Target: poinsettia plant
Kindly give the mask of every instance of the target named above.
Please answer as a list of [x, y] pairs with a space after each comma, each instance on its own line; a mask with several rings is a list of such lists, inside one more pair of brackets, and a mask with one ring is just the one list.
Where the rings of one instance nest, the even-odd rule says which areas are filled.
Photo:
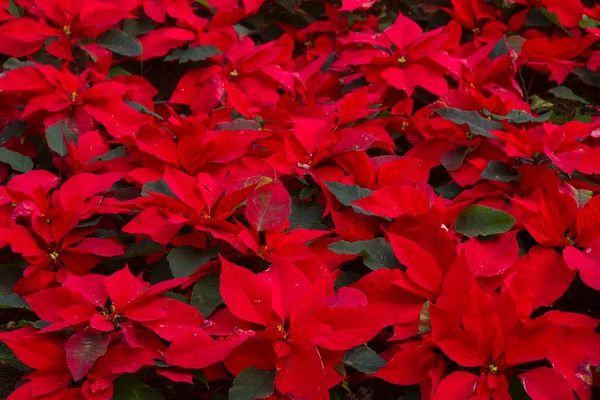
[[9, 400], [227, 398], [232, 400], [275, 399], [309, 400], [409, 398], [429, 400], [474, 399], [592, 400], [600, 397], [600, 98], [600, 7], [584, 0], [419, 0], [0, 0], [0, 390]]

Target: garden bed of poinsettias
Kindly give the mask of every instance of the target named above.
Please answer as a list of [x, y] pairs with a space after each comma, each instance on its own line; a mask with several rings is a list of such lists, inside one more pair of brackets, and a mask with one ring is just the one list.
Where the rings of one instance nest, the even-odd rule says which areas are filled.
[[380, 1], [369, 0], [0, 0], [0, 397], [12, 399], [298, 399], [478, 399], [589, 400], [600, 396], [600, 295], [600, 117], [600, 6], [581, 1], [525, 0]]

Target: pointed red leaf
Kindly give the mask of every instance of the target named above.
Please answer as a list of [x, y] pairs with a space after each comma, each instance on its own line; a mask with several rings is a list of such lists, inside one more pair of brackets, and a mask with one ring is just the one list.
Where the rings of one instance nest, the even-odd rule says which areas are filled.
[[109, 335], [96, 334], [89, 331], [81, 331], [71, 336], [65, 347], [67, 359], [67, 364], [73, 376], [74, 382], [82, 379], [90, 370], [98, 358], [102, 356], [106, 353], [110, 339]]
[[518, 375], [528, 395], [534, 400], [575, 400], [573, 392], [565, 378], [553, 369], [546, 367], [540, 367]]
[[99, 238], [89, 237], [80, 242], [76, 247], [70, 250], [77, 252], [88, 253], [96, 255], [103, 257], [110, 257], [117, 256], [125, 254], [124, 250], [120, 247], [113, 241], [108, 239], [103, 239]]
[[296, 344], [292, 344], [289, 354], [284, 358], [282, 367], [278, 372], [275, 381], [275, 386], [279, 392], [293, 399], [329, 400], [329, 395], [325, 369], [319, 352], [313, 344], [308, 342], [304, 342]]
[[396, 218], [404, 214], [423, 214], [428, 212], [430, 207], [429, 199], [423, 191], [407, 186], [390, 185], [378, 190], [365, 198], [351, 202], [366, 211], [382, 217], [391, 218]]
[[600, 240], [596, 240], [583, 252], [572, 246], [570, 246], [564, 249], [563, 256], [570, 269], [579, 270], [581, 278], [587, 285], [597, 290], [600, 290]]
[[274, 262], [268, 270], [258, 275], [265, 280], [266, 284], [270, 286], [273, 304], [273, 309], [284, 321], [288, 316], [293, 306], [309, 289], [310, 285], [309, 281], [302, 271], [292, 263], [283, 261], [279, 262]]
[[265, 282], [249, 270], [234, 264], [221, 257], [221, 263], [220, 292], [223, 300], [233, 315], [247, 321], [257, 323], [262, 325], [266, 325], [270, 322], [272, 309], [271, 291]]
[[291, 214], [291, 200], [288, 192], [280, 181], [275, 181], [259, 187], [252, 192], [247, 200], [245, 215], [250, 223], [258, 232], [279, 227], [287, 221]]
[[482, 276], [494, 276], [502, 274], [505, 270], [511, 267], [518, 258], [519, 248], [516, 236], [517, 232], [513, 231], [498, 235], [493, 239], [486, 239], [472, 238], [465, 243], [465, 253], [467, 261], [475, 277]]
[[458, 372], [453, 372], [443, 379], [437, 387], [434, 395], [433, 400], [462, 400], [469, 399], [477, 387], [478, 377], [475, 375], [465, 372], [460, 371]]

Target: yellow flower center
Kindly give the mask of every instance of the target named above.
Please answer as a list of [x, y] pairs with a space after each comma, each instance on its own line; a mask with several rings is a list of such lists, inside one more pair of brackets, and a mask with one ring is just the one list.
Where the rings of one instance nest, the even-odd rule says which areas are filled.
[[311, 47], [313, 46], [313, 42], [309, 40], [310, 41], [306, 41], [305, 44], [305, 46], [310, 48]]
[[230, 72], [230, 76], [234, 78], [239, 76], [239, 73], [235, 70], [234, 70]]
[[491, 374], [494, 375], [497, 373], [498, 373], [498, 366], [497, 368], [494, 364], [490, 364], [488, 367]]
[[405, 64], [407, 60], [406, 61], [405, 57], [400, 57], [398, 60], [399, 63], [401, 64]]
[[75, 102], [76, 99], [79, 95], [79, 93], [75, 91], [73, 92], [71, 92], [70, 95], [69, 95], [72, 102]]
[[53, 252], [49, 255], [52, 260], [55, 261], [58, 259], [59, 255], [57, 252]]
[[475, 34], [479, 34], [481, 30], [480, 29], [479, 27], [474, 27], [476, 28], [473, 28], [472, 32]]
[[72, 34], [71, 27], [67, 25], [63, 26], [63, 31], [66, 35], [70, 35]]

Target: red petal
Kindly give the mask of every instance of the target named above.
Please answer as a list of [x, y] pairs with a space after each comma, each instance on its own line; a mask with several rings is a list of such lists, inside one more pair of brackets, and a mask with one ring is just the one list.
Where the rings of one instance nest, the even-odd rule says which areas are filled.
[[509, 268], [517, 261], [519, 254], [519, 248], [515, 231], [498, 235], [493, 240], [483, 240], [476, 238], [472, 238], [465, 243], [465, 254], [470, 267], [475, 277], [482, 276], [492, 276], [499, 275]]
[[391, 218], [396, 218], [404, 214], [423, 214], [428, 212], [430, 208], [430, 202], [428, 197], [423, 191], [407, 186], [390, 185], [376, 191], [368, 196], [356, 201], [351, 202], [366, 211], [382, 217]]
[[423, 32], [419, 25], [416, 22], [400, 13], [399, 13], [398, 17], [394, 23], [383, 32], [392, 42], [395, 45], [403, 52], [409, 44], [422, 36]]
[[68, 341], [65, 347], [65, 351], [67, 359], [67, 364], [73, 376], [74, 382], [82, 379], [90, 370], [98, 358], [102, 356], [106, 353], [110, 339], [109, 335], [96, 334], [88, 331], [81, 331], [71, 336]]
[[247, 200], [245, 214], [248, 220], [258, 232], [279, 227], [287, 221], [291, 214], [291, 200], [288, 192], [280, 181], [275, 181], [259, 187], [252, 192]]
[[542, 367], [521, 374], [519, 377], [528, 395], [534, 400], [568, 400], [575, 399], [573, 392], [564, 378], [557, 372], [550, 368]]
[[265, 325], [269, 324], [271, 317], [272, 308], [271, 293], [268, 287], [263, 280], [247, 269], [236, 265], [221, 257], [221, 261], [222, 265], [221, 269], [220, 290], [223, 299], [229, 308], [232, 314], [247, 321]]
[[597, 240], [583, 252], [571, 246], [567, 247], [563, 252], [563, 256], [568, 266], [574, 270], [579, 270], [581, 278], [587, 285], [597, 290], [600, 290], [600, 265], [596, 262], [599, 258], [600, 254], [596, 254], [600, 251], [600, 240]]
[[435, 394], [432, 400], [465, 400], [469, 399], [477, 387], [478, 377], [472, 374], [465, 372], [453, 372], [441, 381], [435, 390]]
[[144, 287], [140, 280], [134, 277], [127, 266], [109, 276], [104, 278], [106, 289], [114, 306], [117, 308], [122, 308], [134, 299], [140, 295]]
[[308, 342], [296, 344], [292, 344], [290, 353], [282, 360], [282, 365], [277, 374], [275, 381], [275, 386], [279, 392], [293, 399], [329, 400], [329, 396], [326, 372], [320, 355], [315, 346]]
[[76, 247], [71, 249], [71, 251], [79, 252], [88, 253], [96, 255], [103, 257], [112, 257], [121, 255], [125, 254], [124, 250], [112, 241], [113, 240], [97, 238], [89, 237], [80, 242]]
[[271, 290], [273, 305], [273, 309], [284, 321], [288, 316], [293, 306], [308, 290], [310, 285], [306, 276], [293, 263], [281, 261], [282, 262], [274, 262], [268, 270], [258, 275], [264, 279]]

